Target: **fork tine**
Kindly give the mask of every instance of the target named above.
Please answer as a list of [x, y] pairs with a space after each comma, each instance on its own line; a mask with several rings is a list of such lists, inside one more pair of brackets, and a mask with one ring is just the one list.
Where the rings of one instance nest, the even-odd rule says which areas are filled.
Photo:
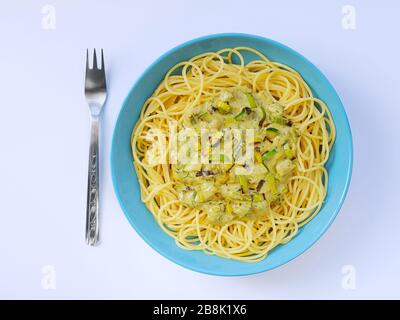
[[97, 60], [96, 49], [94, 49], [93, 58], [93, 69], [98, 69], [97, 64]]
[[86, 73], [89, 69], [89, 53], [87, 48], [86, 53]]
[[101, 49], [101, 65], [100, 69], [104, 70], [105, 69], [104, 66], [104, 62], [103, 49]]

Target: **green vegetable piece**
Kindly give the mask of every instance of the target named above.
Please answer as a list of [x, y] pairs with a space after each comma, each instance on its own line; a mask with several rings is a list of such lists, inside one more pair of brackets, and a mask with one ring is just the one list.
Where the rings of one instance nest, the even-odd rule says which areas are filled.
[[198, 118], [201, 120], [205, 120], [207, 118], [208, 114], [208, 112], [205, 112], [198, 114]]
[[259, 193], [255, 193], [254, 195], [253, 193], [253, 201], [256, 202], [262, 202], [264, 199], [263, 195]]
[[272, 149], [272, 150], [266, 152], [262, 155], [262, 159], [265, 161], [269, 160], [270, 159], [277, 154], [277, 153], [276, 149]]
[[204, 195], [202, 191], [203, 190], [198, 190], [196, 194], [195, 199], [194, 201], [198, 203], [204, 202], [205, 198], [204, 200]]
[[266, 180], [267, 180], [267, 184], [270, 191], [274, 194], [278, 193], [277, 192], [277, 189], [274, 176], [272, 174], [268, 174]]
[[261, 125], [263, 124], [265, 120], [267, 115], [265, 110], [261, 105], [260, 108], [262, 112], [262, 118], [259, 123], [259, 126], [263, 126]]
[[271, 140], [276, 137], [279, 133], [279, 130], [275, 128], [267, 128], [266, 131], [266, 137]]
[[243, 120], [244, 116], [245, 118], [246, 112], [244, 108], [243, 110], [234, 117], [234, 119], [239, 121], [242, 120]]
[[239, 175], [239, 182], [244, 193], [248, 193], [249, 189], [249, 185], [247, 177], [243, 175]]
[[193, 115], [195, 114], [191, 114], [189, 120], [190, 118], [190, 122], [193, 126], [194, 125], [197, 123], [197, 120], [195, 116]]
[[287, 121], [282, 117], [281, 116], [277, 116], [273, 118], [272, 122], [278, 124], [283, 125], [287, 125]]
[[218, 101], [217, 105], [217, 109], [220, 113], [225, 114], [229, 113], [231, 110], [231, 105], [230, 107], [229, 103], [222, 101]]
[[189, 118], [192, 125], [195, 125], [200, 120], [206, 120], [208, 118], [209, 114], [206, 110], [205, 112], [191, 114]]
[[256, 108], [257, 106], [253, 96], [251, 93], [245, 93], [246, 96], [249, 103], [249, 106], [252, 108]]
[[290, 159], [293, 159], [295, 155], [294, 154], [294, 153], [289, 144], [290, 143], [285, 143], [283, 147], [286, 157]]

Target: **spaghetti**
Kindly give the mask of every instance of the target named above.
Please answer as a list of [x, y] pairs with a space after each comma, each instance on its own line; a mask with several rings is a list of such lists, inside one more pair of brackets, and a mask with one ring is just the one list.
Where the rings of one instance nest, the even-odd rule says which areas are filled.
[[[286, 65], [271, 61], [265, 56], [254, 49], [245, 46], [201, 54], [187, 61], [180, 62], [168, 71], [164, 79], [144, 105], [132, 135], [131, 143], [135, 167], [141, 190], [141, 198], [164, 231], [175, 239], [177, 246], [190, 250], [201, 250], [208, 254], [249, 262], [256, 262], [266, 258], [269, 252], [278, 245], [286, 243], [295, 236], [299, 228], [311, 220], [320, 210], [327, 192], [328, 174], [325, 168], [335, 137], [335, 127], [329, 111], [324, 102], [314, 97], [310, 89], [299, 73]], [[249, 179], [233, 172], [231, 166], [213, 165], [214, 170], [205, 170], [206, 164], [197, 164], [194, 169], [184, 169], [171, 160], [171, 122], [177, 122], [179, 130], [186, 127], [209, 126], [219, 118], [224, 127], [255, 127], [256, 134], [261, 134], [260, 142], [255, 142], [255, 158], [263, 172], [258, 180], [250, 173]], [[154, 164], [150, 156], [162, 152], [155, 150], [157, 145], [165, 147], [163, 161]], [[148, 134], [154, 130], [161, 132], [165, 140], [160, 138], [150, 139]], [[245, 64], [244, 53], [258, 55], [255, 60]], [[230, 194], [222, 191], [233, 186], [240, 188]], [[208, 194], [202, 189], [207, 183], [211, 185]], [[183, 178], [177, 174], [183, 172], [187, 175]], [[216, 207], [218, 215], [212, 215]], [[257, 152], [263, 155], [257, 157]], [[191, 200], [187, 201], [188, 194]]]

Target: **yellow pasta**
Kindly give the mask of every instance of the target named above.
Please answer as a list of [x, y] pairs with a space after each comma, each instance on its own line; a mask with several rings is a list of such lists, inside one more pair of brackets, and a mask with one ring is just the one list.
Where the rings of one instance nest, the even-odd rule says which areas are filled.
[[[286, 243], [295, 236], [299, 228], [311, 220], [320, 210], [327, 192], [328, 174], [325, 168], [335, 137], [335, 127], [329, 111], [324, 102], [314, 97], [310, 89], [299, 73], [287, 66], [270, 60], [255, 49], [244, 47], [237, 47], [202, 54], [180, 63], [171, 69], [149, 99], [145, 102], [138, 121], [132, 134], [131, 142], [134, 162], [141, 190], [141, 198], [163, 230], [176, 240], [177, 246], [189, 250], [200, 250], [208, 254], [248, 262], [256, 262], [266, 258], [269, 252], [278, 245]], [[292, 173], [286, 180], [286, 187], [279, 201], [270, 201], [262, 215], [236, 218], [225, 223], [213, 223], [205, 209], [200, 206], [189, 206], [182, 201], [177, 190], [180, 183], [175, 177], [170, 159], [171, 154], [170, 123], [176, 121], [180, 128], [184, 127], [185, 119], [202, 105], [218, 98], [223, 90], [247, 90], [255, 94], [262, 92], [273, 103], [279, 103], [283, 108], [284, 117], [297, 132], [292, 162], [295, 166]], [[155, 164], [150, 162], [148, 150], [154, 151], [157, 143], [165, 146], [164, 162]], [[165, 141], [149, 141], [149, 133], [153, 130], [164, 132]], [[247, 51], [258, 56], [257, 60], [246, 63], [242, 54]]]

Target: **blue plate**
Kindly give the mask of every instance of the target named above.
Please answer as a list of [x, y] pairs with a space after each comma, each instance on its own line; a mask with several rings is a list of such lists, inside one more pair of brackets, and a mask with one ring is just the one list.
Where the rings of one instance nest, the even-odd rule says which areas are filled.
[[[288, 262], [302, 253], [317, 241], [333, 222], [345, 198], [351, 177], [353, 156], [351, 131], [344, 108], [335, 90], [326, 78], [312, 63], [295, 51], [277, 42], [257, 36], [244, 34], [217, 34], [196, 39], [185, 43], [164, 54], [149, 67], [139, 79], [130, 91], [122, 107], [115, 126], [112, 143], [111, 158], [111, 167], [114, 189], [122, 209], [130, 223], [143, 239], [152, 247], [165, 257], [180, 265], [198, 272], [216, 275], [231, 276], [247, 275], [270, 270]], [[143, 104], [156, 88], [168, 70], [177, 63], [204, 52], [216, 51], [222, 48], [244, 46], [255, 48], [272, 60], [288, 65], [299, 72], [312, 89], [315, 95], [326, 102], [332, 114], [338, 134], [327, 166], [329, 173], [329, 181], [327, 197], [321, 210], [315, 218], [299, 230], [298, 234], [289, 242], [274, 249], [265, 260], [255, 263], [245, 263], [208, 255], [199, 251], [188, 251], [177, 247], [173, 239], [162, 230], [140, 199], [140, 190], [133, 164], [130, 142], [131, 133], [138, 118]], [[251, 60], [253, 56], [247, 56], [247, 60]]]

